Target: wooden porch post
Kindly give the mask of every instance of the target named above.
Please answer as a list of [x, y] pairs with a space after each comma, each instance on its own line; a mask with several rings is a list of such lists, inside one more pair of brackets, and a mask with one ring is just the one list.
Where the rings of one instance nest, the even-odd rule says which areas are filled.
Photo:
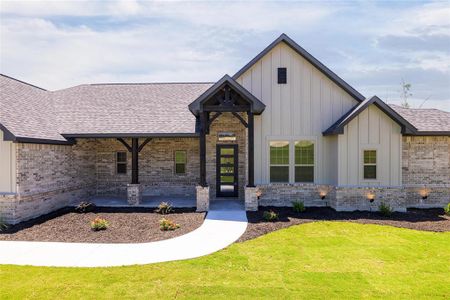
[[139, 177], [138, 172], [139, 174], [138, 168], [138, 164], [139, 156], [138, 158], [139, 153], [139, 149], [138, 138], [132, 138], [132, 144], [131, 148], [132, 156], [132, 184], [138, 184], [139, 182]]
[[250, 111], [247, 113], [248, 117], [248, 187], [254, 187], [254, 116], [253, 112]]
[[201, 112], [200, 115], [200, 184], [203, 188], [207, 186], [206, 179], [206, 142], [207, 120], [207, 113], [205, 112]]

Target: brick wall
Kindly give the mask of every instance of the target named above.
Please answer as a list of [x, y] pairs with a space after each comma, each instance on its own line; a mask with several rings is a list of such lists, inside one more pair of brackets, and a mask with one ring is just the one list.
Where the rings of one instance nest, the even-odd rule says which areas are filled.
[[16, 153], [17, 191], [16, 195], [3, 195], [0, 199], [0, 208], [4, 217], [8, 223], [15, 223], [41, 215], [66, 206], [75, 201], [87, 199], [95, 192], [95, 142], [91, 140], [83, 140], [73, 146], [30, 144], [17, 144]]
[[[199, 141], [195, 138], [153, 138], [142, 150], [139, 155], [139, 180], [143, 188], [143, 195], [160, 196], [184, 196], [195, 197], [195, 188], [199, 181]], [[117, 151], [127, 151], [125, 147], [120, 142], [115, 139], [99, 139], [96, 146], [97, 192], [98, 195], [126, 195], [127, 184], [131, 182], [131, 153], [127, 153], [127, 174], [117, 174], [116, 169], [116, 155]], [[186, 151], [187, 157], [186, 174], [175, 174], [174, 153], [177, 150], [181, 150]], [[141, 144], [144, 139], [140, 139]], [[127, 140], [130, 145], [131, 141]]]
[[425, 184], [431, 186], [450, 185], [450, 137], [442, 136], [404, 136], [402, 146], [402, 171], [403, 185], [409, 186], [414, 185], [421, 185]]

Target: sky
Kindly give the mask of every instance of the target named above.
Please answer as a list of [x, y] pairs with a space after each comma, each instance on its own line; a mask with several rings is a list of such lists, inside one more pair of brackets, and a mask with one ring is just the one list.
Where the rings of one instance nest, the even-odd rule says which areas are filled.
[[387, 103], [400, 104], [401, 82], [411, 83], [410, 105], [414, 108], [437, 108], [450, 111], [450, 1], [359, 1], [271, 2], [193, 1], [189, 2], [91, 1], [2, 1], [0, 3], [0, 72], [50, 90], [61, 89], [85, 83], [124, 82], [211, 82], [220, 79], [225, 74], [232, 75], [284, 32], [366, 97], [377, 95]]

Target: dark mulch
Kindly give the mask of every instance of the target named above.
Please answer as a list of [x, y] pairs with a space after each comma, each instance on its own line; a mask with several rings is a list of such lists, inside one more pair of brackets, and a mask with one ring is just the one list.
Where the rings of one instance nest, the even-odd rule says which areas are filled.
[[[31, 241], [74, 242], [117, 243], [137, 243], [155, 241], [167, 239], [179, 236], [187, 233], [197, 228], [204, 222], [205, 213], [197, 213], [192, 209], [175, 209], [174, 213], [167, 215], [163, 215], [154, 213], [154, 209], [146, 208], [96, 208], [93, 212], [82, 214], [76, 213], [70, 208], [65, 208], [29, 221], [23, 222], [10, 227], [5, 231], [0, 232], [0, 240]], [[161, 231], [159, 227], [159, 220], [163, 217], [169, 218], [181, 226], [179, 229], [172, 231]], [[106, 219], [109, 223], [108, 229], [96, 232], [91, 230], [90, 223], [95, 217], [101, 217]]]
[[[249, 223], [246, 231], [239, 241], [240, 242], [255, 238], [273, 231], [288, 227], [293, 225], [319, 221], [344, 221], [368, 224], [374, 224], [387, 225], [418, 230], [439, 232], [450, 231], [450, 217], [444, 214], [443, 209], [411, 209], [404, 213], [395, 212], [390, 217], [383, 217], [379, 212], [337, 212], [330, 208], [308, 207], [304, 213], [297, 213], [293, 212], [292, 208], [286, 207], [281, 208], [275, 207], [264, 207], [255, 212], [247, 212]], [[279, 217], [278, 221], [272, 222], [265, 221], [263, 218], [263, 212], [267, 210], [272, 210], [278, 213]]]

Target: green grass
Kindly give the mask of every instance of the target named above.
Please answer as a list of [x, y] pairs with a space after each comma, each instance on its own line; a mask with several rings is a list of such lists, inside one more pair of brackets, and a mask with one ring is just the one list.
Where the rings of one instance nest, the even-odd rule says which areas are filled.
[[315, 298], [328, 299], [333, 298], [358, 299], [362, 298], [425, 299], [435, 298], [442, 299], [449, 297], [450, 277], [450, 233], [433, 233], [383, 226], [336, 222], [319, 222], [290, 227], [247, 242], [235, 244], [222, 251], [209, 256], [191, 260], [140, 266], [105, 268], [60, 268], [0, 266], [0, 298], [13, 299], [35, 298], [50, 299], [90, 299], [143, 298], [147, 299], [176, 298], [210, 298], [233, 299], [237, 298], [308, 299]]

